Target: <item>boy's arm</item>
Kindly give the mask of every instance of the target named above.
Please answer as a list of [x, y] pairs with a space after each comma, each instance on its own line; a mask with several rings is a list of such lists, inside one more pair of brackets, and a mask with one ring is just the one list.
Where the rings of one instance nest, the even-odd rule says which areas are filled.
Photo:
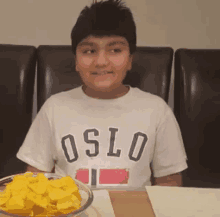
[[151, 172], [152, 174], [151, 179], [152, 187], [153, 185], [166, 186], [177, 186], [181, 187], [182, 185], [182, 175], [181, 173], [177, 173], [166, 176], [156, 178], [153, 176], [153, 172], [152, 165], [150, 165]]
[[[27, 165], [26, 170], [26, 172], [37, 172], [48, 173], [46, 171], [42, 171], [30, 165]], [[54, 167], [51, 172], [54, 172], [54, 168], [55, 169]]]
[[180, 173], [174, 173], [176, 174], [172, 174], [167, 176], [162, 177], [154, 178], [154, 185], [165, 186], [176, 186], [181, 187], [182, 185], [182, 174]]

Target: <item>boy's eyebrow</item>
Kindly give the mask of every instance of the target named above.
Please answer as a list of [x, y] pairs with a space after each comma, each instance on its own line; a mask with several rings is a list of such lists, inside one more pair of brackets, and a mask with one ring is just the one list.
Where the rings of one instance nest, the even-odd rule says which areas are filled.
[[115, 42], [111, 42], [107, 45], [110, 46], [112, 46], [116, 44], [128, 45], [124, 42], [122, 41], [113, 41]]
[[[116, 44], [128, 45], [124, 42], [122, 41], [112, 41], [114, 42], [110, 42], [107, 46], [112, 46]], [[77, 46], [81, 47], [79, 46], [86, 46], [84, 45], [93, 46], [96, 45], [92, 42], [82, 42]]]

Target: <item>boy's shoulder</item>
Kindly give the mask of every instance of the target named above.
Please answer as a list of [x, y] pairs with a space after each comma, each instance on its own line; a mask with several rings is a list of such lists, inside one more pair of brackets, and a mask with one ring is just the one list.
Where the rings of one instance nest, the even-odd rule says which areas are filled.
[[149, 103], [149, 102], [154, 103], [164, 104], [164, 103], [166, 104], [165, 100], [161, 97], [157, 95], [153, 94], [149, 92], [144, 91], [138, 88], [132, 88], [132, 96], [136, 98], [138, 99], [136, 100], [143, 100]]
[[134, 88], [132, 92], [132, 98], [131, 103], [137, 108], [142, 108], [154, 111], [158, 114], [162, 114], [162, 115], [167, 113], [168, 112], [166, 111], [171, 112], [171, 109], [166, 101], [161, 97], [157, 95], [153, 94], [149, 92], [144, 91], [138, 88]]
[[75, 87], [77, 88], [74, 88], [70, 90], [64, 91], [51, 95], [48, 100], [52, 101], [56, 100], [55, 101], [57, 100], [58, 102], [59, 100], [63, 101], [63, 100], [71, 98], [72, 99], [80, 99], [82, 96], [80, 87]]
[[[53, 108], [51, 107], [63, 106], [67, 105], [74, 100], [75, 101], [82, 99], [80, 88], [81, 87], [77, 87], [70, 90], [57, 93], [52, 95], [44, 102], [43, 107], [43, 108], [47, 110]], [[76, 103], [77, 105], [77, 102]]]

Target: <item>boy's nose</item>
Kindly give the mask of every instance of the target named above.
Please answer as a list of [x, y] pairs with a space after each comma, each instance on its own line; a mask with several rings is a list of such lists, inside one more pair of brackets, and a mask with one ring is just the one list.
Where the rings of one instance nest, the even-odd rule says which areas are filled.
[[108, 60], [109, 61], [105, 52], [99, 52], [96, 60], [96, 64], [99, 65], [104, 65], [108, 64]]

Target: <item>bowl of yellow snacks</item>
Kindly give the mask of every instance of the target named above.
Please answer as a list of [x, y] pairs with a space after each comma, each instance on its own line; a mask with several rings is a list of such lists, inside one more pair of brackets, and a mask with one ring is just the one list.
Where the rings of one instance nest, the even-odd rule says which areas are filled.
[[57, 175], [53, 173], [36, 173], [26, 172], [26, 173], [9, 176], [4, 178], [0, 179], [0, 213], [4, 214], [8, 216], [46, 216], [78, 216], [84, 212], [91, 205], [93, 201], [93, 194], [89, 187], [81, 182], [68, 176], [62, 177]]

